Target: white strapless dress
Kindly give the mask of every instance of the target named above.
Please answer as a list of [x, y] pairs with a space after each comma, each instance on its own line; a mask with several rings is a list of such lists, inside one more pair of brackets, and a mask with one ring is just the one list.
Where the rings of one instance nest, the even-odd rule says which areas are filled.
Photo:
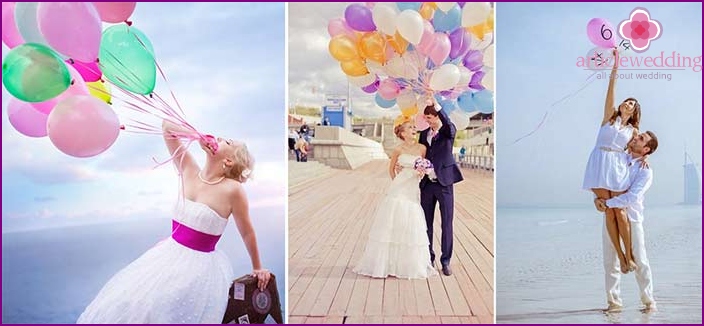
[[398, 163], [404, 167], [392, 182], [385, 197], [381, 202], [374, 217], [368, 238], [365, 251], [353, 271], [359, 274], [379, 278], [394, 276], [399, 278], [418, 279], [427, 278], [438, 273], [430, 263], [429, 243], [424, 213], [420, 203], [419, 177], [413, 168], [414, 163], [418, 156], [403, 154], [399, 156]]
[[[230, 263], [225, 254], [219, 251], [204, 252], [187, 248], [170, 237], [156, 245], [111, 278], [81, 315], [76, 323], [107, 323], [120, 324], [127, 323], [158, 324], [203, 323], [217, 324], [221, 323], [227, 306], [229, 286], [235, 277]], [[228, 222], [205, 204], [186, 200], [182, 209], [177, 209], [175, 221], [197, 231], [212, 235], [221, 235]]]

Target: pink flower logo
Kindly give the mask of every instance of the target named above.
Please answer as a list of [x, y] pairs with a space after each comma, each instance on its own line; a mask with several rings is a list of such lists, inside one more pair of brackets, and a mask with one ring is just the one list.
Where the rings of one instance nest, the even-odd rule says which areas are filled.
[[635, 8], [631, 13], [629, 19], [622, 21], [619, 25], [619, 32], [622, 38], [629, 40], [632, 48], [635, 52], [645, 52], [649, 47], [651, 41], [660, 37], [662, 33], [662, 25], [657, 20], [651, 19], [650, 14], [646, 8]]

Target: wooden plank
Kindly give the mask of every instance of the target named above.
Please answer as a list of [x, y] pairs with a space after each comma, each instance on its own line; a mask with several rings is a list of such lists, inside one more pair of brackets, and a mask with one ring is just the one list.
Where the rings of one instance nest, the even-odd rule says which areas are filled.
[[[299, 183], [289, 194], [289, 301], [290, 323], [419, 323], [463, 323], [493, 320], [493, 175], [462, 170], [466, 180], [455, 185], [454, 255], [450, 264], [455, 274], [449, 277], [438, 275], [426, 280], [410, 280], [393, 278], [375, 279], [354, 274], [352, 270], [364, 251], [374, 215], [390, 183], [386, 168], [388, 161], [373, 161], [353, 171], [332, 170], [324, 177]], [[434, 245], [439, 263], [440, 214], [438, 210], [434, 225]]]

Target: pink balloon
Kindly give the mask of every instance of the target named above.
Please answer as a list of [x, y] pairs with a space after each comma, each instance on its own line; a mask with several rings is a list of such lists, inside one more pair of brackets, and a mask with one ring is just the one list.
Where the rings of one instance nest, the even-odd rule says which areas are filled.
[[440, 66], [448, 57], [450, 52], [451, 46], [450, 40], [448, 35], [442, 32], [436, 32], [434, 36], [435, 41], [428, 54], [428, 55], [432, 61], [436, 66]]
[[416, 114], [415, 119], [416, 129], [419, 130], [424, 130], [430, 127], [429, 124], [425, 118], [424, 115], [419, 113], [420, 114]]
[[95, 8], [91, 3], [53, 2], [40, 2], [37, 11], [37, 16], [40, 30], [49, 45], [59, 52], [79, 61], [86, 62], [92, 62], [96, 60], [98, 56], [102, 32], [102, 27], [99, 15]]
[[47, 129], [50, 140], [59, 150], [68, 155], [76, 157], [90, 157], [98, 155], [111, 147], [117, 138], [120, 130], [119, 121], [117, 116], [107, 103], [88, 95], [78, 95], [65, 98], [59, 102], [49, 115], [47, 125]]
[[17, 28], [17, 26], [14, 18], [15, 4], [14, 2], [2, 2], [2, 41], [11, 49], [21, 44], [25, 43], [22, 37]]
[[612, 48], [616, 47], [617, 32], [611, 24], [606, 19], [600, 18], [594, 18], [589, 21], [587, 28], [587, 34], [590, 41], [594, 44], [599, 47], [606, 48]]
[[424, 29], [421, 41], [416, 48], [419, 53], [427, 56], [436, 41], [434, 28], [430, 22], [425, 19], [423, 23], [424, 25]]
[[72, 65], [65, 65], [69, 71], [71, 76], [72, 84], [64, 92], [53, 98], [43, 102], [31, 103], [32, 107], [41, 112], [45, 114], [49, 114], [60, 101], [68, 97], [76, 95], [89, 95], [89, 91], [86, 84], [82, 77], [76, 69], [74, 69]]
[[400, 89], [399, 85], [392, 79], [388, 78], [381, 81], [381, 82], [378, 88], [378, 92], [381, 97], [386, 100], [393, 100], [399, 95]]
[[136, 6], [136, 2], [93, 2], [93, 4], [97, 10], [102, 21], [112, 23], [118, 23], [126, 21], [130, 17], [134, 11]]
[[374, 7], [376, 2], [365, 2], [365, 6], [371, 9]]
[[48, 116], [36, 110], [28, 103], [12, 97], [9, 101], [7, 109], [9, 121], [14, 128], [23, 135], [31, 137], [43, 137], [47, 135], [47, 122]]
[[70, 59], [66, 60], [67, 66], [72, 66], [80, 75], [85, 82], [93, 82], [101, 80], [102, 74], [99, 65], [97, 61], [96, 62], [86, 63]]
[[352, 30], [344, 19], [345, 18], [334, 18], [329, 21], [328, 26], [328, 31], [330, 36], [333, 37], [343, 34], [349, 36], [353, 39], [356, 39], [356, 35], [355, 35], [353, 30]]

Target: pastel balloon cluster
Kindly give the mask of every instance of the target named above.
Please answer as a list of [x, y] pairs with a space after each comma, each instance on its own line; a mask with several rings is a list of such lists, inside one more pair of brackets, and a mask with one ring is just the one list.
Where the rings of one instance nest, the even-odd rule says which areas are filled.
[[[156, 67], [153, 48], [146, 36], [127, 21], [135, 9], [137, 2], [2, 2], [2, 41], [10, 50], [3, 60], [3, 86], [12, 96], [7, 107], [10, 123], [18, 132], [30, 137], [49, 137], [52, 143], [63, 153], [76, 157], [91, 157], [104, 152], [115, 142], [120, 130], [119, 120], [111, 107], [111, 83], [127, 91], [140, 94], [150, 94], [154, 89], [156, 77]], [[103, 23], [121, 23], [110, 26], [103, 30]]]
[[[331, 19], [328, 24], [330, 54], [339, 62], [341, 70], [348, 76], [350, 83], [375, 96], [376, 104], [383, 109], [398, 106], [404, 116], [412, 118], [429, 103], [442, 101], [452, 110], [493, 112], [493, 37], [494, 21], [492, 4], [488, 2], [411, 2], [381, 3], [368, 2], [352, 4], [345, 8], [344, 17]], [[418, 126], [428, 128], [420, 119], [416, 119]]]

